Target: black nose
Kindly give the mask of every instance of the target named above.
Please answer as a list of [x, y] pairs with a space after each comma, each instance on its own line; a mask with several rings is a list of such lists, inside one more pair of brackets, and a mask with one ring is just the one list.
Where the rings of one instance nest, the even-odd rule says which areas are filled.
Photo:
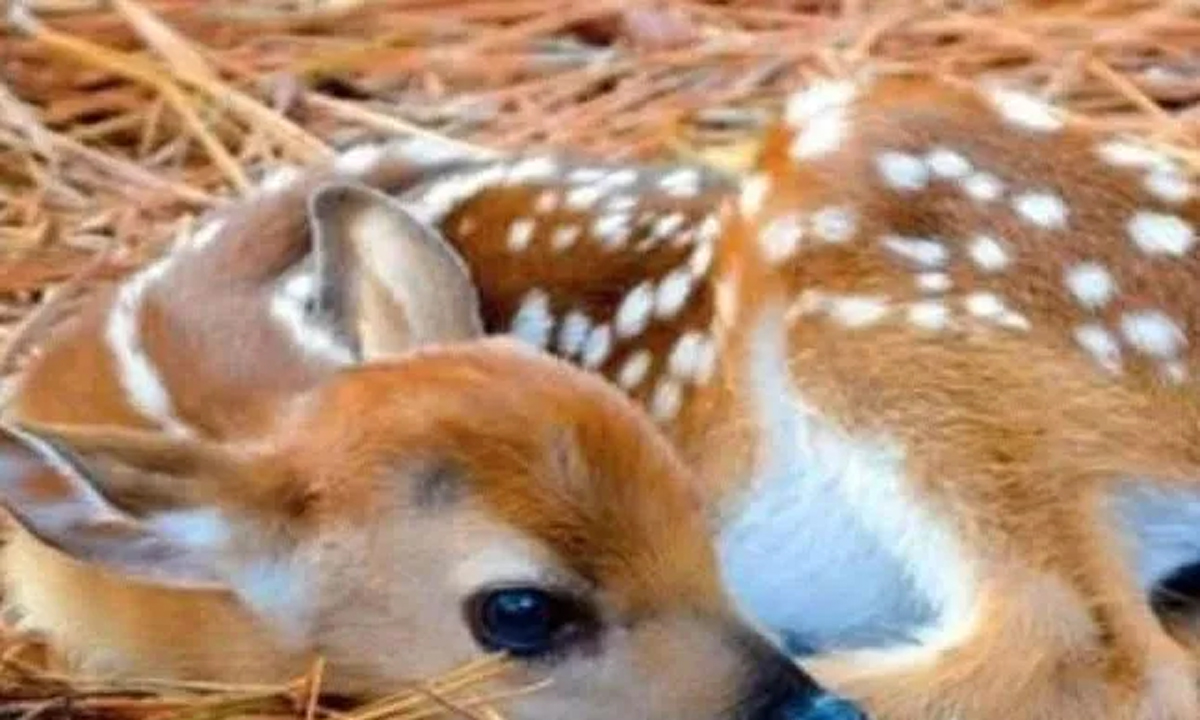
[[830, 693], [823, 689], [790, 658], [760, 638], [743, 636], [740, 640], [753, 660], [753, 672], [747, 696], [741, 712], [736, 715], [737, 720], [868, 720], [868, 716], [851, 702]]
[[867, 715], [852, 703], [842, 698], [829, 694], [813, 695], [786, 701], [774, 708], [768, 708], [766, 712], [758, 716], [765, 720], [868, 720]]

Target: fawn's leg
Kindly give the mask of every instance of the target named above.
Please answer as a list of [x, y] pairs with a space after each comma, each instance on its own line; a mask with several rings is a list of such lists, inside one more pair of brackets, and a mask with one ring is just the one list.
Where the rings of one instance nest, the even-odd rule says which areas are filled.
[[823, 682], [859, 700], [878, 720], [1192, 720], [1200, 716], [1193, 661], [1164, 631], [1122, 562], [1097, 495], [1090, 498], [1038, 492], [1036, 477], [1015, 475], [1007, 468], [1008, 477], [957, 481], [951, 490], [967, 492], [951, 497], [925, 487], [919, 496], [939, 505], [943, 518], [953, 506], [953, 532], [963, 556], [972, 567], [973, 589], [969, 612], [910, 648], [846, 653], [817, 658], [805, 665]]

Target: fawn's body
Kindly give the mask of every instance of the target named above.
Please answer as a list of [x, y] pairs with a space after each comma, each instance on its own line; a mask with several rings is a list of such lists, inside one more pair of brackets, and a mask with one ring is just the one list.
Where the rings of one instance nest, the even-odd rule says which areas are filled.
[[[690, 170], [655, 172], [558, 164], [543, 158], [477, 165], [468, 161], [404, 175], [412, 160], [365, 148], [343, 158], [343, 171], [400, 196], [415, 216], [441, 231], [469, 267], [485, 331], [510, 332], [607, 377], [648, 407], [701, 478], [710, 506], [720, 517], [723, 572], [736, 595], [766, 625], [819, 652], [811, 667], [887, 720], [1030, 718], [1191, 718], [1197, 715], [1194, 662], [1164, 633], [1148, 608], [1147, 588], [1197, 556], [1200, 405], [1194, 389], [1198, 312], [1189, 299], [1199, 277], [1193, 223], [1200, 216], [1193, 187], [1172, 163], [1150, 150], [1090, 133], [1028, 99], [904, 76], [820, 86], [792, 100], [789, 121], [771, 133], [759, 171], [738, 190]], [[305, 235], [303, 187], [200, 234], [215, 246], [237, 235]], [[182, 401], [157, 424], [204, 422]], [[429, 290], [418, 277], [395, 279], [395, 292]]]

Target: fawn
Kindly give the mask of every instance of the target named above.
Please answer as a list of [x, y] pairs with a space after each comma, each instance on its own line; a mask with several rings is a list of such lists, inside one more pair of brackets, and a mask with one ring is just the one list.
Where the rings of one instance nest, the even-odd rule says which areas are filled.
[[[326, 691], [371, 697], [393, 691], [399, 683], [448, 669], [483, 651], [505, 652], [517, 662], [518, 680], [551, 682], [538, 692], [516, 695], [502, 682], [495, 705], [513, 720], [591, 719], [863, 720], [855, 706], [827, 692], [740, 617], [725, 595], [695, 482], [665, 437], [634, 404], [600, 378], [510, 340], [480, 336], [479, 302], [463, 265], [441, 240], [375, 191], [338, 181], [336, 173], [293, 185], [268, 182], [259, 198], [230, 210], [202, 234], [120, 284], [55, 333], [25, 371], [0, 430], [0, 498], [16, 523], [3, 553], [6, 599], [28, 630], [44, 633], [70, 666], [89, 675], [128, 675], [243, 682], [277, 682], [296, 676], [318, 655], [327, 660]], [[312, 234], [305, 214], [261, 211], [312, 197]]]
[[818, 83], [789, 100], [787, 116], [768, 132], [758, 167], [737, 187], [693, 169], [582, 166], [546, 156], [429, 163], [425, 180], [399, 184], [390, 177], [397, 162], [383, 146], [353, 151], [361, 183], [386, 189], [380, 204], [397, 207], [445, 238], [469, 269], [485, 332], [509, 333], [602, 375], [647, 407], [698, 475], [719, 536], [722, 575], [743, 607], [760, 622], [812, 651], [805, 667], [885, 720], [1200, 718], [1194, 657], [1164, 630], [1148, 604], [1149, 591], [1168, 574], [1200, 558], [1200, 409], [1194, 376], [1200, 313], [1191, 299], [1200, 276], [1196, 231], [1200, 202], [1187, 170], [1164, 153], [1125, 137], [1105, 135], [1028, 95], [914, 72]]

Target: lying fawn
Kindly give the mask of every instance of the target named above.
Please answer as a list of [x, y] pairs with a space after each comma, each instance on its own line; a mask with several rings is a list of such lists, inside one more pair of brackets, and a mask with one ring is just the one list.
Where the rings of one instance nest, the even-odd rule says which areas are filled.
[[[323, 185], [269, 186], [259, 199], [229, 212], [206, 242], [188, 242], [122, 284], [57, 333], [24, 374], [0, 435], [0, 497], [18, 526], [3, 551], [7, 601], [81, 673], [247, 682], [280, 682], [302, 672], [317, 654], [329, 661], [324, 686], [330, 692], [371, 696], [394, 691], [399, 683], [452, 668], [484, 650], [506, 652], [517, 661], [520, 679], [551, 681], [547, 689], [495, 702], [513, 720], [591, 719], [862, 720], [854, 705], [826, 693], [736, 614], [719, 584], [715, 554], [694, 481], [665, 438], [633, 403], [598, 378], [512, 341], [497, 338], [457, 343], [480, 335], [478, 301], [464, 267], [442, 242], [376, 192], [326, 178]], [[313, 196], [312, 240], [305, 215], [260, 211]]]
[[819, 84], [790, 100], [787, 119], [769, 132], [758, 168], [734, 195], [695, 171], [583, 168], [540, 157], [466, 163], [405, 187], [388, 180], [389, 154], [381, 148], [355, 150], [362, 182], [397, 194], [411, 215], [443, 235], [470, 269], [485, 332], [509, 332], [605, 376], [648, 407], [701, 478], [719, 524], [723, 574], [743, 606], [760, 621], [816, 652], [808, 667], [884, 720], [1150, 718], [1200, 718], [1194, 659], [1163, 631], [1148, 605], [1148, 590], [1172, 571], [1200, 558], [1200, 412], [1194, 377], [1200, 313], [1190, 300], [1200, 276], [1196, 232], [1200, 203], [1185, 170], [1166, 155], [1125, 138], [1103, 135], [1026, 95], [912, 73]]

